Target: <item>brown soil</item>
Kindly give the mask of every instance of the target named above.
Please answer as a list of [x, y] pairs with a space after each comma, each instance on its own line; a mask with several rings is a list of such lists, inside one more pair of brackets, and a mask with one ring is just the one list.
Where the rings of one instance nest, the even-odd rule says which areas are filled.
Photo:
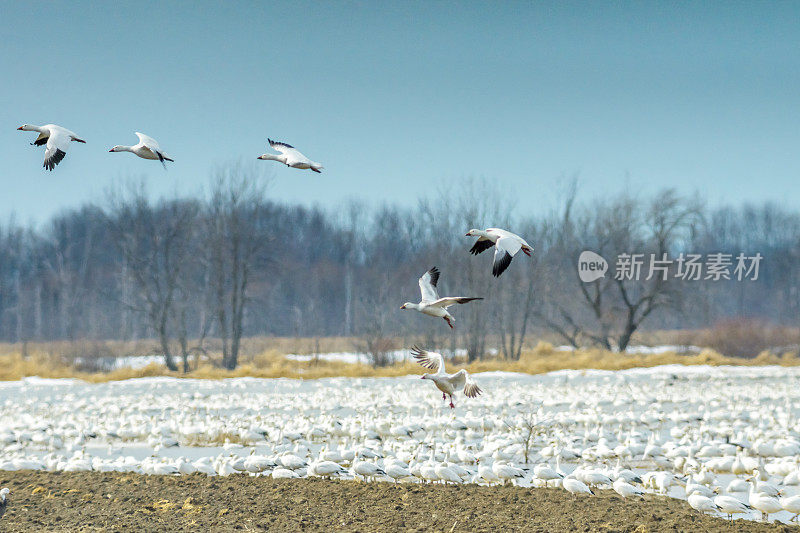
[[511, 487], [452, 486], [356, 482], [315, 479], [278, 480], [262, 477], [232, 476], [223, 478], [198, 475], [173, 477], [112, 473], [62, 473], [0, 472], [0, 487], [11, 488], [11, 502], [4, 517], [0, 519], [0, 532], [60, 531], [79, 532], [110, 531], [185, 532], [248, 531], [417, 531], [472, 532], [524, 531], [543, 532], [572, 531], [635, 532], [677, 531], [695, 532], [774, 531], [797, 531], [797, 527], [736, 520], [733, 525], [722, 519], [700, 515], [682, 501], [651, 495], [644, 500], [624, 500], [611, 491], [598, 491], [598, 496], [574, 498], [561, 489], [527, 489]]

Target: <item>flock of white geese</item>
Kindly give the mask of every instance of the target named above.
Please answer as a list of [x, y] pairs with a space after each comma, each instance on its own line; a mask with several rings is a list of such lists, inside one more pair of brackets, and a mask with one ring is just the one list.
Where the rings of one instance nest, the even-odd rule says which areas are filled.
[[[469, 253], [477, 255], [491, 248], [495, 248], [492, 270], [493, 276], [498, 277], [508, 268], [514, 256], [521, 251], [530, 257], [534, 249], [520, 236], [499, 228], [488, 228], [484, 230], [470, 229], [465, 236], [478, 237]], [[440, 270], [434, 266], [419, 279], [421, 298], [419, 303], [407, 302], [400, 309], [413, 309], [425, 315], [444, 319], [450, 328], [454, 329], [455, 319], [448, 310], [451, 306], [483, 299], [479, 297], [439, 297], [436, 287], [440, 276]], [[52, 171], [63, 159], [71, 142], [86, 143], [73, 132], [57, 125], [51, 124], [40, 126], [24, 124], [18, 130], [35, 132], [39, 134], [32, 144], [38, 146], [46, 145], [43, 167]], [[454, 408], [452, 394], [463, 389], [467, 397], [474, 397], [481, 393], [464, 369], [456, 374], [447, 374], [441, 356], [436, 353], [440, 364], [433, 366], [428, 359], [421, 359], [421, 363], [429, 368], [437, 370], [435, 374], [426, 374], [422, 379], [430, 379], [443, 394], [450, 397], [450, 407]], [[293, 168], [311, 170], [318, 173], [324, 168], [321, 164], [311, 160], [291, 145], [268, 138], [268, 145], [280, 154], [265, 153], [257, 158], [261, 160], [274, 160]], [[140, 142], [132, 146], [116, 145], [108, 152], [130, 152], [144, 159], [160, 161], [166, 169], [166, 161], [175, 162], [162, 149], [156, 140], [140, 132], [134, 132]]]
[[[681, 398], [664, 398], [648, 383], [629, 381], [611, 398], [597, 391], [555, 391], [563, 386], [552, 382], [544, 392], [533, 386], [516, 386], [516, 396], [505, 381], [495, 384], [504, 395], [472, 408], [461, 418], [446, 415], [409, 394], [410, 388], [387, 387], [385, 380], [360, 380], [371, 401], [377, 387], [395, 398], [379, 414], [336, 393], [353, 388], [341, 385], [312, 400], [300, 417], [287, 415], [272, 396], [268, 401], [225, 397], [222, 408], [219, 393], [183, 391], [175, 403], [164, 401], [162, 392], [123, 398], [112, 395], [94, 395], [54, 404], [42, 411], [40, 395], [19, 395], [0, 410], [0, 470], [133, 471], [149, 474], [268, 475], [279, 479], [315, 476], [430, 483], [508, 483], [560, 487], [573, 494], [590, 496], [598, 489], [613, 490], [624, 498], [641, 497], [649, 491], [665, 494], [681, 490], [689, 505], [700, 512], [733, 515], [789, 513], [793, 521], [800, 515], [800, 429], [797, 404], [784, 399], [783, 411], [771, 405], [748, 406], [741, 394], [749, 383], [714, 387], [724, 399], [708, 395], [707, 384], [692, 383]], [[414, 347], [411, 353], [423, 367], [436, 371], [421, 376], [435, 385], [454, 409], [453, 395], [460, 391], [473, 400], [483, 392], [466, 370], [447, 374], [443, 355]], [[494, 247], [492, 274], [499, 278], [519, 251], [531, 256], [533, 249], [522, 237], [499, 228], [471, 229], [466, 236], [478, 237], [470, 252], [476, 255]], [[440, 297], [436, 289], [441, 272], [434, 266], [419, 279], [420, 303], [406, 302], [401, 307], [444, 320], [453, 329], [455, 320], [447, 308], [482, 298], [457, 296]], [[32, 145], [46, 146], [43, 167], [52, 171], [64, 158], [71, 142], [86, 143], [73, 132], [57, 125], [24, 125], [17, 129], [39, 133]], [[258, 158], [320, 173], [323, 167], [286, 143], [269, 140], [269, 145], [280, 154], [265, 153]], [[153, 138], [136, 131], [139, 142], [133, 146], [115, 145], [109, 152], [130, 152], [143, 159], [174, 162]], [[227, 435], [220, 455], [196, 458], [158, 456], [158, 450], [211, 444], [215, 436]], [[525, 403], [506, 403], [522, 394], [539, 398], [562, 398], [562, 409], [542, 408], [523, 417], [518, 408]], [[124, 453], [128, 444], [143, 441], [157, 453], [140, 459]], [[108, 447], [107, 458], [86, 451], [98, 443]], [[8, 504], [9, 489], [0, 489], [0, 517]], [[194, 382], [191, 390], [202, 389], [203, 382]], [[357, 399], [362, 388], [349, 391]], [[292, 412], [298, 399], [291, 393]], [[682, 383], [668, 383], [676, 392]]]
[[[26, 381], [0, 384], [0, 470], [127, 471], [158, 475], [190, 474], [270, 476], [276, 478], [331, 477], [393, 483], [504, 484], [558, 488], [587, 499], [599, 490], [614, 491], [624, 498], [682, 497], [697, 511], [725, 517], [767, 518], [790, 522], [800, 513], [800, 394], [796, 385], [800, 369], [667, 367], [617, 372], [559, 372], [538, 376], [486, 372], [478, 377], [492, 392], [475, 398], [463, 409], [453, 412], [415, 386], [414, 378], [295, 380], [230, 379], [217, 381], [156, 378], [98, 384]], [[442, 366], [438, 356], [416, 349], [413, 354], [427, 366]], [[477, 386], [464, 374], [462, 386], [471, 389]], [[382, 408], [373, 408], [378, 397]]]
[[[25, 124], [16, 129], [23, 131], [31, 131], [39, 134], [32, 144], [36, 146], [46, 146], [43, 167], [51, 171], [63, 160], [69, 147], [72, 142], [87, 143], [73, 132], [56, 124], [48, 124], [40, 126]], [[278, 151], [279, 155], [267, 153], [261, 155], [257, 159], [278, 161], [290, 167], [300, 169], [308, 169], [318, 173], [324, 168], [321, 164], [309, 159], [295, 148], [289, 144], [277, 141], [268, 140], [269, 146]], [[134, 132], [140, 141], [134, 146], [117, 145], [111, 148], [108, 152], [130, 152], [144, 159], [160, 161], [166, 168], [165, 161], [175, 162], [161, 148], [158, 142], [150, 136], [139, 132]]]

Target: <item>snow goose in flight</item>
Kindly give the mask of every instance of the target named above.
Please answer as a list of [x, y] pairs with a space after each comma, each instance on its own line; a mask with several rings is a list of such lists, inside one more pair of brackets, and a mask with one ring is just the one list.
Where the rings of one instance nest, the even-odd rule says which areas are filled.
[[139, 138], [139, 143], [133, 146], [117, 145], [110, 149], [109, 152], [121, 152], [125, 151], [130, 152], [144, 159], [153, 160], [159, 160], [166, 169], [165, 161], [174, 162], [161, 148], [158, 142], [152, 138], [139, 132], [134, 133]]
[[272, 140], [268, 138], [269, 146], [280, 153], [280, 155], [276, 155], [268, 153], [263, 154], [257, 159], [266, 160], [271, 160], [278, 161], [290, 167], [300, 169], [309, 169], [317, 173], [321, 173], [321, 171], [324, 167], [320, 164], [309, 159], [295, 148], [287, 143]]
[[400, 309], [414, 309], [426, 315], [443, 318], [453, 330], [454, 318], [446, 309], [455, 304], [464, 304], [471, 301], [484, 299], [477, 297], [448, 297], [440, 298], [436, 290], [437, 283], [440, 275], [438, 268], [434, 266], [419, 279], [419, 285], [421, 293], [421, 303], [405, 302]]
[[462, 369], [454, 374], [446, 374], [445, 369], [444, 359], [441, 353], [425, 351], [415, 346], [411, 349], [411, 353], [420, 365], [426, 368], [436, 370], [434, 374], [426, 373], [420, 378], [432, 380], [437, 388], [442, 392], [444, 401], [446, 395], [450, 397], [450, 407], [454, 408], [452, 397], [457, 390], [463, 390], [463, 393], [469, 398], [474, 398], [481, 394], [482, 391], [466, 370]]
[[471, 229], [465, 236], [477, 236], [479, 237], [469, 252], [476, 255], [494, 246], [495, 250], [492, 273], [494, 277], [499, 277], [507, 268], [510, 264], [513, 257], [521, 250], [529, 257], [534, 249], [523, 239], [517, 235], [502, 229], [496, 228], [489, 228], [485, 230]]
[[53, 124], [49, 124], [42, 126], [38, 126], [25, 124], [16, 129], [23, 131], [34, 131], [40, 133], [31, 145], [41, 146], [46, 144], [46, 149], [43, 167], [51, 171], [62, 161], [66, 154], [67, 149], [71, 141], [85, 143], [85, 141], [77, 137], [75, 133], [62, 127]]

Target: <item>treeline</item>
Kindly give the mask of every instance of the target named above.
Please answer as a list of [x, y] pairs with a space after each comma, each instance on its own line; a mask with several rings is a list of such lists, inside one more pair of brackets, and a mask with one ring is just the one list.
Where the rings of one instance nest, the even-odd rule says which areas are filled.
[[[516, 205], [486, 181], [467, 181], [448, 191], [420, 198], [416, 207], [370, 206], [356, 202], [326, 210], [282, 203], [270, 198], [261, 175], [235, 165], [215, 175], [208, 193], [201, 197], [152, 200], [142, 186], [120, 186], [104, 203], [61, 212], [41, 228], [23, 227], [11, 221], [0, 226], [0, 340], [11, 342], [59, 340], [159, 338], [168, 367], [187, 367], [190, 354], [207, 351], [207, 339], [221, 340], [221, 354], [213, 354], [223, 367], [235, 368], [242, 336], [353, 336], [379, 365], [387, 360], [395, 338], [447, 348], [465, 348], [472, 360], [497, 348], [503, 357], [518, 359], [524, 339], [535, 331], [551, 331], [570, 344], [623, 349], [638, 329], [704, 328], [730, 318], [742, 317], [796, 327], [800, 309], [800, 213], [772, 204], [713, 207], [667, 190], [648, 198], [627, 193], [580, 201], [573, 186], [558, 205], [543, 213], [534, 206]], [[441, 269], [440, 293], [482, 297], [486, 300], [455, 308], [456, 330], [452, 333], [443, 321], [398, 309], [406, 301], [419, 301], [418, 277], [434, 264]], [[532, 259], [519, 254], [499, 280], [491, 276], [491, 250], [476, 258], [468, 253], [474, 239], [463, 236], [470, 228], [503, 227], [522, 235], [535, 249]], [[608, 261], [605, 276], [588, 283], [579, 278], [578, 257], [588, 249]], [[702, 266], [698, 280], [685, 276], [689, 256]], [[623, 267], [631, 258], [641, 271]]]

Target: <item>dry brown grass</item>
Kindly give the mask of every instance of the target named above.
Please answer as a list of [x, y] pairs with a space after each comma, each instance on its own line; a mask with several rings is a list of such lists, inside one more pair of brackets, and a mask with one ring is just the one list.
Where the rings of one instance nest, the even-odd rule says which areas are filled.
[[[0, 351], [0, 380], [15, 380], [30, 376], [53, 378], [78, 378], [92, 383], [133, 378], [160, 376], [186, 377], [200, 379], [216, 379], [233, 377], [290, 378], [312, 379], [331, 377], [384, 377], [416, 374], [422, 371], [418, 365], [406, 362], [376, 369], [368, 365], [329, 361], [297, 361], [285, 359], [284, 354], [298, 350], [281, 350], [271, 347], [258, 354], [245, 356], [242, 363], [236, 370], [228, 371], [209, 364], [202, 364], [195, 370], [187, 374], [167, 371], [162, 365], [153, 364], [141, 369], [122, 369], [109, 372], [92, 372], [82, 371], [69, 364], [62, 355], [54, 355], [52, 351], [33, 351], [29, 345], [26, 357], [20, 352]], [[800, 366], [800, 357], [790, 354], [776, 355], [765, 351], [753, 358], [744, 358], [724, 356], [712, 350], [705, 350], [696, 355], [683, 355], [672, 352], [653, 354], [621, 354], [599, 349], [586, 349], [569, 352], [557, 351], [550, 343], [540, 342], [534, 348], [524, 350], [520, 361], [509, 361], [496, 358], [486, 359], [467, 364], [463, 361], [454, 361], [453, 368], [467, 368], [470, 372], [505, 371], [536, 374], [565, 369], [593, 369], [616, 370], [672, 364], [697, 365], [767, 365]], [[322, 350], [347, 351], [339, 339], [324, 345], [320, 344]]]
[[710, 329], [697, 332], [692, 344], [709, 347], [725, 354], [742, 357], [751, 357], [755, 354], [768, 350], [781, 352], [791, 350], [797, 353], [800, 342], [800, 331], [796, 328], [772, 325], [758, 320], [746, 319], [731, 319], [718, 322]]

